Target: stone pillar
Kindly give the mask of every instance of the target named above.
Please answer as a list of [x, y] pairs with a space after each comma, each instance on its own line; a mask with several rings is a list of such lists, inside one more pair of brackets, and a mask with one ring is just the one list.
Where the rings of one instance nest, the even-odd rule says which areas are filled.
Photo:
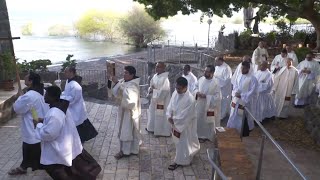
[[[9, 18], [7, 9], [6, 0], [0, 0], [0, 37], [6, 38], [13, 37], [11, 36], [10, 25]], [[12, 52], [13, 52], [13, 48], [12, 50], [11, 47], [12, 40], [0, 40], [0, 53], [7, 52], [7, 51]]]

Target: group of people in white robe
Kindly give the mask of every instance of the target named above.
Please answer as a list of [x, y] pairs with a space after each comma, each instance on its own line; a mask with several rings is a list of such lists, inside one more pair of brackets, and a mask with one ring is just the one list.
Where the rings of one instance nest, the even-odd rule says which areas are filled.
[[19, 92], [19, 97], [14, 104], [13, 107], [16, 113], [22, 116], [21, 127], [21, 135], [23, 143], [22, 148], [22, 162], [20, 166], [9, 171], [8, 175], [17, 175], [26, 174], [29, 167], [33, 170], [43, 169], [55, 180], [94, 180], [101, 171], [101, 167], [93, 157], [83, 148], [82, 143], [91, 139], [97, 136], [97, 132], [91, 123], [87, 118], [87, 114], [82, 94], [82, 88], [75, 80], [76, 71], [74, 67], [69, 67], [64, 71], [68, 80], [63, 93], [58, 86], [51, 86], [44, 89], [40, 76], [34, 72], [30, 72], [25, 78], [25, 83], [27, 88], [25, 93]]
[[[150, 86], [148, 90], [148, 96], [151, 100], [148, 110], [148, 121], [145, 130], [156, 137], [162, 136], [167, 137], [171, 136], [176, 147], [176, 154], [173, 163], [167, 169], [174, 170], [180, 166], [189, 165], [200, 148], [200, 144], [208, 140], [214, 141], [217, 126], [218, 128], [222, 119], [228, 118], [227, 127], [235, 128], [246, 137], [254, 127], [254, 118], [261, 122], [265, 119], [273, 116], [286, 118], [292, 96], [305, 88], [309, 90], [305, 84], [312, 83], [319, 70], [316, 63], [307, 55], [307, 59], [298, 65], [298, 71], [293, 65], [293, 59], [287, 57], [288, 51], [283, 49], [282, 55], [275, 58], [278, 70], [273, 73], [268, 69], [267, 52], [262, 45], [262, 41], [253, 56], [261, 57], [257, 64], [253, 63], [250, 56], [245, 55], [233, 74], [229, 65], [224, 60], [222, 56], [215, 59], [216, 66], [209, 65], [205, 68], [204, 75], [198, 79], [191, 71], [191, 67], [187, 64], [183, 68], [183, 75], [176, 80], [175, 92], [171, 95], [169, 78], [165, 63], [161, 62], [156, 63], [155, 73], [150, 82]], [[113, 85], [113, 94], [119, 99], [118, 124], [119, 129], [120, 151], [114, 156], [117, 159], [139, 153], [139, 144], [143, 143], [140, 136], [141, 131], [140, 127], [141, 107], [140, 102], [139, 79], [136, 75], [136, 69], [131, 66], [126, 66], [123, 79], [119, 80], [112, 76]], [[306, 102], [306, 97], [311, 94], [302, 93], [296, 99]], [[296, 89], [301, 79], [305, 80], [300, 89]]]

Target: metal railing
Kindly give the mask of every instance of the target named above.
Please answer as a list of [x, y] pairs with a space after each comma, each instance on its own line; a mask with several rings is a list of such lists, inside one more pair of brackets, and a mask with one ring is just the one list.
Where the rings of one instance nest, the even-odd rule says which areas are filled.
[[[259, 180], [260, 178], [261, 171], [263, 158], [263, 154], [265, 139], [268, 138], [276, 147], [280, 152], [286, 159], [289, 163], [299, 175], [302, 179], [307, 180], [306, 176], [301, 172], [297, 166], [289, 157], [285, 152], [284, 150], [276, 141], [271, 135], [263, 126], [252, 114], [248, 109], [249, 108], [245, 107], [245, 112], [246, 112], [251, 116], [261, 129], [265, 135], [262, 135], [262, 142], [261, 142], [259, 158], [257, 171], [256, 176], [256, 180]], [[242, 135], [244, 124], [244, 117], [242, 120], [242, 127], [240, 135], [241, 140], [242, 139]]]
[[82, 77], [82, 82], [85, 83], [93, 83], [106, 84], [107, 82], [107, 70], [102, 70], [84, 69], [77, 69], [77, 74]]
[[166, 45], [168, 46], [163, 46], [160, 48], [153, 45], [149, 45], [151, 46], [148, 46], [148, 61], [153, 62], [163, 61], [166, 62], [176, 64], [197, 64], [197, 67], [202, 68], [207, 64], [213, 64], [215, 57], [210, 54], [214, 54], [217, 52], [212, 51], [208, 51], [208, 49], [198, 49], [198, 47], [197, 46], [193, 47], [185, 47], [184, 45], [180, 46], [174, 46]]
[[212, 167], [212, 171], [211, 180], [215, 180], [219, 178], [219, 177], [223, 180], [228, 180], [227, 176], [225, 175], [219, 167], [220, 165], [220, 157], [218, 148], [215, 148], [213, 152], [213, 157], [210, 157], [210, 153], [208, 148], [207, 150], [207, 154], [209, 162], [210, 163]]

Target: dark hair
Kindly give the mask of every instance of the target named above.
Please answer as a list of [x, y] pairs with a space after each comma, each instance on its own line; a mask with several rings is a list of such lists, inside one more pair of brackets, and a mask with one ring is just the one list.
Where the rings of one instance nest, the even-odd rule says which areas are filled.
[[47, 95], [58, 101], [59, 99], [60, 101], [61, 89], [57, 86], [49, 86], [51, 87], [47, 87], [46, 90]]
[[218, 56], [217, 59], [217, 60], [224, 61], [224, 58], [222, 56]]
[[242, 61], [242, 66], [246, 67], [246, 68], [250, 69], [250, 62], [244, 61], [243, 63]]
[[32, 85], [34, 86], [42, 84], [41, 83], [41, 79], [40, 75], [34, 72], [30, 71], [29, 74], [29, 78], [28, 76], [29, 81], [32, 81]]
[[188, 86], [188, 82], [187, 79], [183, 77], [179, 77], [179, 79], [178, 77], [176, 81], [177, 85], [184, 87], [187, 87]]
[[287, 54], [287, 50], [285, 49], [286, 48], [282, 49], [281, 53], [283, 53]]
[[214, 73], [215, 72], [215, 68], [214, 65], [207, 65], [206, 67], [210, 69], [210, 72]]
[[132, 66], [125, 66], [124, 69], [129, 72], [129, 74], [134, 76], [135, 78], [136, 74], [136, 69]]
[[187, 69], [186, 70], [190, 71], [191, 69], [190, 65], [187, 64], [183, 67]]
[[29, 73], [29, 77], [28, 78], [30, 82], [31, 80], [32, 84], [32, 86], [27, 90], [33, 90], [41, 94], [42, 96], [44, 93], [44, 86], [42, 82], [41, 84], [41, 79], [40, 75], [34, 72], [30, 71]]
[[76, 74], [76, 67], [74, 66], [68, 66], [68, 70], [74, 74]]

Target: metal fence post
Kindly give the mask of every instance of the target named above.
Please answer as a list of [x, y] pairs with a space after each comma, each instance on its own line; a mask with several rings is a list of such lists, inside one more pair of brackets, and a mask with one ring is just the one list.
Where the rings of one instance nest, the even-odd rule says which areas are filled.
[[259, 180], [260, 178], [261, 171], [263, 158], [264, 145], [266, 138], [266, 136], [264, 135], [262, 135], [262, 139], [261, 144], [259, 158], [257, 172], [256, 176], [256, 180]]

